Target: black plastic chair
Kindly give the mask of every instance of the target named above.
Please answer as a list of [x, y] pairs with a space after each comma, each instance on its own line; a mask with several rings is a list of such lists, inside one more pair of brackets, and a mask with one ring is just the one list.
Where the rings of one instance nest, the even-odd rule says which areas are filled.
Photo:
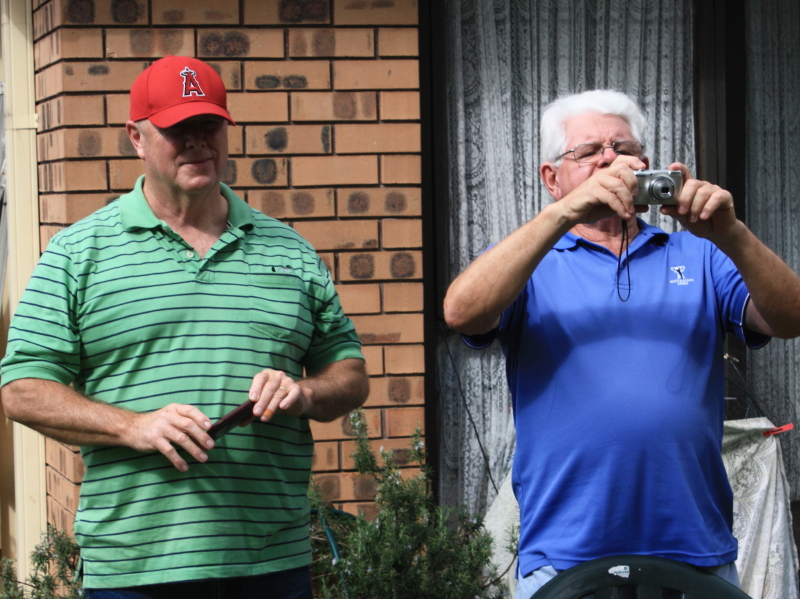
[[583, 563], [561, 573], [534, 594], [533, 599], [580, 599], [592, 595], [597, 599], [750, 599], [746, 593], [724, 580], [704, 570], [684, 563], [662, 558], [643, 556], [612, 556]]

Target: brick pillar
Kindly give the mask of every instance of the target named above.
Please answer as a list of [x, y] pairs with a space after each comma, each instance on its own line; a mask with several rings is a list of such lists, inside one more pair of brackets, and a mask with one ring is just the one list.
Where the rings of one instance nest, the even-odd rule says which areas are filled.
[[[230, 159], [224, 180], [249, 204], [291, 225], [314, 245], [333, 274], [346, 313], [352, 317], [362, 338], [372, 390], [366, 406], [373, 446], [392, 450], [402, 462], [413, 430], [424, 423], [423, 280], [422, 264], [420, 111], [417, 0], [395, 0], [387, 4], [346, 0], [246, 0], [230, 3], [215, 0], [34, 0], [34, 18], [41, 236], [43, 247], [53, 234], [129, 190], [143, 170], [124, 132], [130, 84], [153, 60], [168, 54], [196, 56], [213, 64], [228, 88], [230, 111], [239, 126], [229, 128]], [[311, 423], [317, 443], [313, 469], [326, 497], [352, 513], [368, 505], [375, 491], [353, 474], [351, 430], [347, 418], [328, 424]], [[74, 448], [48, 442], [48, 513], [53, 524], [70, 529], [80, 468]]]

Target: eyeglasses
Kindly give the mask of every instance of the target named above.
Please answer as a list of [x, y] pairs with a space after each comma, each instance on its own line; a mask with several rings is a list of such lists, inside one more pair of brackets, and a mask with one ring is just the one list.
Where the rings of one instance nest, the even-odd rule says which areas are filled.
[[611, 143], [611, 145], [604, 145], [598, 142], [581, 144], [563, 153], [555, 159], [558, 160], [570, 153], [574, 153], [574, 160], [579, 163], [587, 163], [596, 161], [606, 148], [611, 148], [618, 155], [641, 157], [643, 150], [643, 146], [640, 142], [633, 140], [619, 140]]

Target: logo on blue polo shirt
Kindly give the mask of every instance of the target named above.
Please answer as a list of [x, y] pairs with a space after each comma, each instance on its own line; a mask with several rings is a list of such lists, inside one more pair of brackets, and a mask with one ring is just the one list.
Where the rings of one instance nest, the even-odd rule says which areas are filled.
[[686, 277], [684, 273], [687, 268], [684, 266], [675, 266], [670, 268], [678, 277], [668, 282], [680, 285], [688, 285], [689, 283], [694, 281], [694, 279]]

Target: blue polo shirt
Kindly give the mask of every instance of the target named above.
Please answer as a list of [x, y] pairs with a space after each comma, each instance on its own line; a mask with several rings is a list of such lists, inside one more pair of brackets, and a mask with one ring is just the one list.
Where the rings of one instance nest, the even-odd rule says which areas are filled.
[[518, 434], [512, 479], [521, 514], [520, 571], [523, 576], [547, 564], [562, 570], [584, 561], [613, 554], [657, 555], [701, 566], [717, 566], [737, 559], [737, 541], [732, 535], [732, 494], [721, 457], [724, 392], [723, 342], [726, 332], [734, 333], [755, 348], [769, 339], [743, 330], [744, 309], [750, 295], [731, 260], [711, 243], [687, 233], [668, 234], [639, 220], [640, 232], [632, 241], [627, 259], [619, 276], [617, 257], [607, 250], [568, 232], [546, 255], [513, 305], [504, 312], [498, 331], [465, 339], [474, 347], [486, 347], [496, 335], [507, 358], [507, 372]]

